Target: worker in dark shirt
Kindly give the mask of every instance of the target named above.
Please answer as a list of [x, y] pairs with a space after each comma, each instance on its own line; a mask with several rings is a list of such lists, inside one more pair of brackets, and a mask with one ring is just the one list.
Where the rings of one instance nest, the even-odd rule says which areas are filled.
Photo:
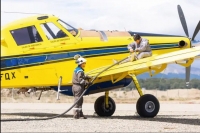
[[[89, 78], [90, 79], [92, 78], [90, 77], [86, 75], [85, 76], [84, 70], [86, 63], [86, 59], [85, 59], [81, 57], [79, 57], [76, 61], [76, 62], [78, 65], [79, 66], [75, 68], [73, 75], [72, 84], [73, 82], [72, 91], [74, 95], [74, 102], [76, 102], [79, 98], [85, 89], [85, 87], [92, 84], [93, 83], [89, 82]], [[74, 109], [74, 116], [72, 116], [76, 119], [83, 118], [83, 119], [87, 119], [83, 114], [82, 110], [83, 100], [83, 96], [75, 106]]]

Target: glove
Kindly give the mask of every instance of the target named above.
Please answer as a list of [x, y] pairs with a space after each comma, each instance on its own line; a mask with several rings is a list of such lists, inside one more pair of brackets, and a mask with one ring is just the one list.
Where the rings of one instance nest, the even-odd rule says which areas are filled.
[[130, 53], [133, 53], [135, 51], [132, 49], [133, 48], [129, 49]]
[[87, 80], [92, 79], [92, 77], [87, 75], [85, 75], [85, 79], [89, 79]]
[[86, 81], [86, 85], [88, 86], [92, 85], [92, 82]]
[[139, 52], [139, 51], [136, 47], [135, 52]]

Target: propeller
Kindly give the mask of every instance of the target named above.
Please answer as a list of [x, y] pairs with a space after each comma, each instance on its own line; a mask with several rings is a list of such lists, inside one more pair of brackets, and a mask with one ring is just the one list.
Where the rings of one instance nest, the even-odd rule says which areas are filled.
[[200, 29], [200, 20], [199, 23], [197, 25], [192, 37], [192, 41], [194, 41], [194, 39], [199, 31]]
[[186, 35], [187, 35], [188, 38], [189, 36], [187, 25], [184, 14], [183, 13], [182, 9], [180, 5], [178, 5], [177, 8], [178, 8], [178, 12], [181, 23]]
[[185, 69], [185, 75], [186, 73], [185, 78], [186, 82], [186, 86], [189, 86], [190, 76], [191, 66], [187, 67]]
[[[181, 23], [185, 33], [187, 36], [188, 38], [189, 36], [187, 25], [184, 14], [183, 13], [182, 9], [180, 5], [178, 5], [177, 8], [178, 8], [178, 12]], [[185, 69], [185, 74], [186, 74], [185, 78], [186, 82], [186, 86], [189, 86], [190, 76], [191, 66], [187, 67]], [[193, 41], [200, 29], [200, 20], [199, 23], [198, 23], [194, 32], [191, 40]]]

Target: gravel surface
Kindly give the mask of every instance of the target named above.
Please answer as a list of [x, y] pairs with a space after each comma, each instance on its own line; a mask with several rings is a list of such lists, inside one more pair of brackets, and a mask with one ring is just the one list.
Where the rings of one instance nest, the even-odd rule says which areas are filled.
[[[161, 104], [160, 113], [154, 118], [142, 118], [137, 115], [135, 107], [135, 104], [118, 104], [115, 112], [112, 117], [106, 118], [99, 117], [94, 114], [93, 104], [84, 104], [83, 110], [88, 119], [80, 119], [76, 120], [72, 119], [72, 110], [64, 116], [54, 119], [43, 121], [27, 121], [5, 122], [1, 122], [1, 131], [4, 132], [200, 132], [200, 104]], [[32, 104], [24, 103], [2, 103], [1, 108], [1, 119], [12, 118], [36, 118], [49, 117], [64, 112], [72, 104], [68, 104], [38, 103]]]

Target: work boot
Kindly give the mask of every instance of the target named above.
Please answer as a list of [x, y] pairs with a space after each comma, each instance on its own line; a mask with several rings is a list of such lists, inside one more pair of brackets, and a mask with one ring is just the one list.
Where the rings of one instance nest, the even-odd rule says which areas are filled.
[[113, 62], [114, 64], [118, 62], [117, 60], [113, 59]]
[[80, 118], [80, 114], [78, 110], [74, 110], [74, 114], [73, 118], [75, 119], [79, 119]]
[[83, 115], [82, 109], [80, 112], [80, 119], [87, 119], [87, 117]]
[[116, 63], [119, 61], [113, 59], [113, 63], [116, 64], [121, 65], [119, 64], [123, 64], [123, 62], [126, 63], [124, 61], [120, 63]]

